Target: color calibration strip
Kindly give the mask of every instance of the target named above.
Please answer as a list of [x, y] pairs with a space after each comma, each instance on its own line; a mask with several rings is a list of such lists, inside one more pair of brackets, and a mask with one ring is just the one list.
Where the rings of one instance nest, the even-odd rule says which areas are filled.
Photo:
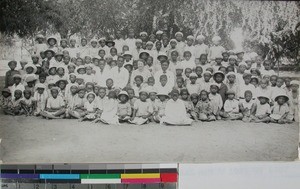
[[173, 164], [155, 165], [147, 164], [139, 165], [135, 164], [129, 165], [111, 164], [103, 166], [98, 164], [97, 166], [92, 166], [87, 168], [86, 166], [69, 166], [73, 169], [65, 169], [69, 167], [65, 165], [58, 166], [56, 165], [49, 166], [49, 165], [36, 166], [32, 170], [29, 165], [20, 166], [14, 167], [16, 166], [1, 165], [1, 170], [0, 179], [12, 179], [17, 180], [21, 182], [25, 180], [31, 180], [32, 182], [36, 182], [43, 183], [41, 182], [54, 183], [70, 183], [93, 184], [143, 184], [166, 183], [176, 183], [178, 179], [177, 164]]

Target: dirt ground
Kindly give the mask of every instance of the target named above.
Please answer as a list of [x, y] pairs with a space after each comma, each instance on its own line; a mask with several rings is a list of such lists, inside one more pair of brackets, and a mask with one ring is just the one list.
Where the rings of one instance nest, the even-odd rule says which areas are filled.
[[2, 138], [2, 159], [4, 163], [62, 163], [66, 162], [70, 163], [95, 162], [115, 163], [119, 162], [124, 163], [138, 163], [173, 162], [184, 163], [217, 162], [244, 161], [291, 161], [296, 159], [298, 154], [297, 149], [299, 132], [297, 123], [287, 125], [244, 123], [240, 121], [222, 121], [207, 123], [198, 122], [189, 127], [171, 126], [161, 126], [158, 124], [151, 124], [139, 126], [126, 124], [118, 126], [100, 124], [96, 124], [88, 122], [81, 123], [76, 120], [46, 120], [41, 118], [20, 116], [13, 117], [0, 114], [0, 138]]

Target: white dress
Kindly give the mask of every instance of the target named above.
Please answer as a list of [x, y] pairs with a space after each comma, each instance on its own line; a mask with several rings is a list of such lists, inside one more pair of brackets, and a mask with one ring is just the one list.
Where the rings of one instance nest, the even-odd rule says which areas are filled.
[[193, 120], [187, 117], [186, 109], [185, 106], [184, 102], [180, 99], [178, 99], [175, 101], [172, 99], [171, 99], [166, 103], [165, 112], [165, 116], [161, 118], [161, 123], [165, 123], [173, 125], [192, 125], [190, 124], [194, 121]]

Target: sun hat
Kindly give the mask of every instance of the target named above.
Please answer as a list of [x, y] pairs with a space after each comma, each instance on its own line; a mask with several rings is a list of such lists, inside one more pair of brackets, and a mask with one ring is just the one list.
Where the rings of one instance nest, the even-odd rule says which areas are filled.
[[257, 95], [258, 100], [260, 98], [265, 98], [269, 101], [270, 100], [268, 96], [266, 95], [267, 94], [261, 93]]
[[156, 35], [159, 35], [163, 34], [163, 31], [160, 30], [156, 32]]
[[55, 57], [55, 52], [53, 50], [49, 49], [47, 49], [47, 50], [43, 52], [46, 54], [49, 52], [51, 52], [53, 57], [54, 55]]
[[137, 39], [136, 38], [135, 43], [142, 43], [142, 40], [141, 39]]
[[44, 39], [45, 38], [44, 35], [40, 34], [36, 35], [36, 39], [35, 37], [36, 41], [38, 39]]
[[190, 35], [186, 37], [188, 38], [186, 39], [190, 40], [194, 40], [194, 36]]
[[239, 66], [243, 66], [247, 67], [247, 64], [245, 62], [241, 62], [241, 64], [240, 62], [238, 66], [241, 67]]
[[47, 42], [49, 45], [49, 41], [52, 39], [56, 40], [55, 41], [55, 45], [57, 42], [57, 41], [56, 37], [52, 36], [50, 36], [49, 38], [48, 36]]
[[77, 67], [76, 72], [78, 73], [80, 69], [84, 69], [85, 71], [85, 66], [81, 65]]
[[63, 56], [62, 50], [61, 52], [59, 49], [59, 51], [55, 53], [54, 57], [61, 56]]
[[143, 35], [144, 35], [148, 36], [147, 32], [143, 31], [144, 32], [140, 32], [140, 36]]
[[221, 38], [218, 36], [214, 36], [212, 39], [213, 42], [221, 41]]
[[229, 59], [232, 59], [237, 60], [237, 56], [235, 55], [231, 55], [230, 54]]
[[245, 51], [243, 49], [239, 48], [240, 49], [236, 49], [235, 52], [236, 56], [238, 54], [245, 53]]
[[220, 84], [216, 83], [217, 82], [213, 82], [209, 85], [211, 86], [209, 87], [216, 86], [219, 88], [220, 88]]
[[183, 36], [183, 33], [181, 32], [177, 32], [176, 31], [175, 36], [179, 35]]
[[160, 52], [157, 57], [157, 59], [160, 59], [160, 57], [166, 57], [164, 58], [168, 59], [168, 57], [166, 53], [164, 52]]
[[139, 53], [139, 59], [144, 52], [149, 58], [149, 53], [147, 51], [143, 50]]
[[21, 80], [22, 76], [19, 74], [15, 74], [14, 73], [13, 78], [20, 78]]
[[119, 99], [121, 95], [125, 95], [127, 98], [128, 100], [129, 96], [128, 93], [126, 91], [122, 91], [118, 94], [117, 98], [118, 96], [118, 100]]
[[212, 73], [209, 71], [204, 71], [203, 74], [203, 76], [207, 74], [209, 74], [211, 77]]
[[39, 84], [35, 84], [37, 85], [35, 86], [37, 90], [39, 88], [46, 89], [46, 86], [44, 84], [40, 83], [38, 83]]
[[58, 79], [56, 82], [56, 85], [60, 85], [59, 84], [62, 80], [66, 85], [68, 83], [67, 79], [60, 78], [62, 79]]
[[177, 43], [177, 40], [176, 39], [172, 39], [171, 38], [170, 43], [173, 42]]
[[277, 101], [279, 97], [284, 97], [286, 99], [286, 103], [289, 99], [289, 98], [286, 94], [282, 93], [278, 94], [275, 98], [275, 101]]
[[35, 75], [28, 75], [25, 80], [25, 82], [29, 83], [28, 82], [36, 81], [37, 79]]
[[165, 90], [161, 90], [157, 92], [157, 96], [159, 97], [160, 96], [166, 96], [168, 99], [169, 96], [167, 91]]
[[[127, 56], [125, 55], [130, 56], [132, 57], [132, 53], [129, 51], [125, 51], [123, 55], [123, 56]], [[148, 54], [149, 56], [149, 53]]]
[[219, 74], [224, 78], [225, 78], [225, 76], [223, 72], [219, 71], [218, 71], [213, 74], [214, 79], [218, 73]]
[[232, 75], [236, 77], [236, 76], [235, 72], [231, 72], [233, 71], [229, 72], [226, 74], [227, 79], [228, 77], [228, 76]]
[[36, 73], [37, 69], [37, 68], [34, 64], [30, 63], [31, 64], [26, 64], [24, 68], [24, 70], [25, 70], [30, 67], [33, 68], [33, 73]]
[[195, 77], [193, 78], [198, 78], [198, 77], [196, 73], [191, 73], [189, 76], [189, 78]]
[[146, 44], [147, 45], [153, 45], [155, 44], [151, 41], [147, 41]]
[[93, 95], [95, 99], [96, 95], [94, 92], [90, 92], [86, 94], [86, 98], [88, 98], [89, 95]]
[[55, 87], [53, 87], [49, 90], [51, 91], [55, 90], [60, 91], [59, 87], [53, 86]]

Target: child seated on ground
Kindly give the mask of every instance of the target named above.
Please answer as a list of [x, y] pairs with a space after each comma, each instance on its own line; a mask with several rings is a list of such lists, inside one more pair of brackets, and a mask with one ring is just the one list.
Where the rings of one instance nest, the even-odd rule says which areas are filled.
[[288, 119], [287, 118], [287, 117], [289, 113], [290, 109], [287, 103], [287, 102], [289, 99], [289, 97], [284, 93], [282, 94], [278, 94], [276, 98], [275, 97], [275, 102], [274, 106], [272, 106], [271, 110], [270, 121], [274, 123], [284, 124], [286, 123], [290, 123], [293, 121]]
[[27, 89], [26, 88], [23, 92], [24, 97], [21, 101], [20, 103], [23, 111], [26, 116], [29, 116], [33, 114], [34, 108], [34, 102], [33, 98], [31, 94], [31, 90]]
[[159, 91], [161, 92], [158, 92], [157, 96], [159, 99], [155, 104], [156, 110], [154, 114], [154, 117], [153, 118], [155, 122], [159, 123], [162, 117], [165, 116], [165, 109], [167, 101], [169, 97], [167, 93], [168, 92], [163, 91]]
[[6, 114], [11, 114], [10, 108], [11, 104], [12, 97], [11, 94], [10, 90], [8, 88], [4, 88], [2, 91], [1, 102], [1, 106], [2, 110], [6, 116]]
[[209, 93], [207, 91], [203, 90], [200, 93], [200, 98], [195, 108], [195, 112], [197, 113], [198, 117], [199, 120], [204, 121], [215, 121], [216, 119], [214, 115], [213, 116], [212, 105], [208, 97]]
[[129, 97], [128, 98], [128, 93], [126, 91], [122, 91], [118, 94], [118, 98], [120, 102], [118, 104], [118, 111], [117, 113], [119, 120], [120, 123], [125, 122], [127, 122], [129, 120], [132, 113], [132, 110], [130, 105], [128, 101]]
[[217, 120], [219, 120], [221, 119], [220, 112], [221, 114], [221, 110], [223, 106], [223, 102], [222, 98], [220, 94], [218, 94], [219, 87], [220, 85], [216, 83], [211, 83], [210, 88], [210, 92], [209, 96], [210, 102], [211, 100], [213, 114], [214, 114]]
[[[75, 95], [73, 100], [69, 99], [68, 98], [69, 103], [71, 101], [73, 102], [69, 104], [69, 107], [67, 113], [70, 118], [74, 118], [79, 119], [85, 116], [84, 107], [84, 105], [86, 101], [85, 94], [86, 94], [85, 87], [83, 86], [78, 86], [77, 89], [77, 93]], [[73, 88], [71, 92], [72, 93], [75, 93], [75, 89]], [[71, 90], [71, 88], [69, 89]], [[69, 97], [70, 99], [70, 96]]]
[[63, 118], [66, 110], [65, 109], [65, 103], [62, 97], [57, 95], [59, 94], [59, 88], [57, 87], [53, 87], [50, 89], [51, 95], [47, 101], [46, 109], [40, 113], [44, 118], [49, 119], [59, 119]]
[[239, 111], [239, 101], [235, 99], [235, 92], [232, 90], [228, 90], [226, 94], [227, 94], [228, 99], [225, 101], [224, 108], [224, 112], [222, 116], [227, 119], [231, 120], [235, 120], [242, 119], [243, 117], [243, 116]]
[[114, 92], [113, 90], [108, 93], [108, 98], [104, 101], [103, 106], [98, 113], [98, 117], [94, 122], [96, 123], [100, 121], [106, 124], [119, 125], [119, 121], [118, 120], [119, 118], [117, 114], [118, 112], [118, 101], [116, 100], [117, 96], [115, 90]]
[[197, 120], [197, 115], [196, 115], [194, 106], [192, 102], [191, 100], [190, 102], [190, 97], [187, 89], [183, 89], [180, 91], [180, 95], [181, 99], [184, 103], [186, 110], [187, 117], [192, 118], [195, 120]]
[[269, 103], [268, 105], [269, 99], [269, 97], [264, 94], [257, 94], [258, 102], [254, 103], [251, 110], [251, 120], [249, 121], [258, 123], [261, 122], [267, 123], [270, 121], [270, 117], [269, 116], [271, 112], [271, 109]]
[[134, 124], [141, 125], [148, 122], [153, 119], [152, 116], [153, 112], [153, 108], [152, 104], [148, 101], [147, 102], [148, 94], [146, 91], [140, 91], [139, 95], [139, 99], [135, 102], [134, 107], [133, 114], [129, 122]]
[[23, 111], [21, 106], [21, 102], [23, 98], [22, 91], [18, 89], [16, 91], [15, 89], [14, 96], [11, 101], [9, 108], [9, 114], [12, 115], [22, 115], [24, 111]]
[[180, 98], [179, 100], [179, 91], [175, 89], [171, 91], [171, 99], [166, 103], [165, 112], [165, 116], [162, 117], [160, 122], [161, 124], [174, 125], [178, 125], [187, 126], [192, 124], [193, 120], [188, 117], [187, 118], [186, 109], [184, 103]]
[[250, 90], [246, 90], [244, 94], [244, 98], [239, 100], [239, 108], [242, 114], [243, 114], [243, 119], [241, 119], [245, 122], [250, 122], [251, 118], [251, 109], [254, 103], [255, 103], [253, 99], [252, 98], [252, 92]]
[[96, 97], [95, 93], [91, 92], [87, 93], [86, 97], [87, 101], [84, 104], [84, 106], [85, 116], [78, 121], [92, 120], [95, 120], [96, 118], [97, 102], [96, 104], [95, 97]]

